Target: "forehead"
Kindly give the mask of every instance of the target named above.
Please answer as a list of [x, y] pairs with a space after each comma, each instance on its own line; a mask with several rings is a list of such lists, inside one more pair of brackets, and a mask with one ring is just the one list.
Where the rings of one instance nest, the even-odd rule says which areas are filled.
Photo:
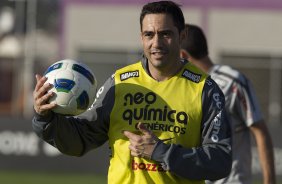
[[165, 14], [147, 14], [144, 18], [142, 24], [142, 31], [147, 31], [167, 29], [177, 29], [177, 27], [175, 26], [171, 15]]

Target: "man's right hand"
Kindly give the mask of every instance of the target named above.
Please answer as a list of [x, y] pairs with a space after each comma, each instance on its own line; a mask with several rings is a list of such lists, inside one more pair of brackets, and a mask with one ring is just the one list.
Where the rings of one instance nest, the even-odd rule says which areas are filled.
[[52, 84], [48, 83], [44, 84], [47, 80], [48, 79], [44, 76], [41, 76], [37, 74], [36, 75], [36, 84], [35, 88], [33, 92], [34, 108], [36, 112], [37, 113], [42, 116], [47, 115], [53, 107], [54, 108], [57, 104], [55, 103], [50, 103], [49, 105], [48, 101], [54, 94], [53, 92], [49, 92], [47, 91], [53, 87]]

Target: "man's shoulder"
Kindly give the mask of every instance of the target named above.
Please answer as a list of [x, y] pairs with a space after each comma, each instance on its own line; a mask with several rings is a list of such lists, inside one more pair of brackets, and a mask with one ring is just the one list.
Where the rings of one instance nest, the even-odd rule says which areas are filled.
[[206, 80], [209, 75], [191, 63], [187, 63], [186, 65], [185, 63], [185, 66], [181, 75], [182, 75], [182, 77], [186, 78], [193, 81], [194, 82], [198, 83], [202, 81]]
[[142, 69], [142, 65], [141, 61], [138, 61], [138, 62], [130, 64], [115, 71], [114, 76], [113, 74], [113, 78], [118, 77], [121, 81], [125, 80], [129, 78], [135, 77], [139, 77], [140, 69]]
[[214, 66], [211, 71], [212, 75], [213, 74], [228, 75], [233, 78], [237, 78], [241, 75], [243, 74], [238, 70], [228, 65], [214, 65]]
[[246, 83], [247, 79], [243, 73], [236, 69], [228, 65], [214, 65], [212, 69], [210, 71], [210, 75], [211, 75], [213, 79], [218, 80], [225, 80], [234, 82], [244, 84]]

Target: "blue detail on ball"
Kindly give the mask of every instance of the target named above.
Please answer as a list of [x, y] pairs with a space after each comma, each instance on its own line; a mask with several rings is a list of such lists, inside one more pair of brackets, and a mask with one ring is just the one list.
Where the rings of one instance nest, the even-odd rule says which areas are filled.
[[90, 73], [92, 72], [90, 72], [82, 66], [78, 64], [73, 64], [72, 69], [77, 72], [81, 74], [87, 78], [91, 83], [93, 86], [94, 82], [94, 76]]
[[83, 91], [76, 100], [77, 102], [77, 108], [82, 110], [86, 110], [88, 108], [89, 104], [89, 97], [86, 91]]
[[63, 64], [64, 63], [57, 63], [53, 65], [52, 65], [45, 71], [44, 75], [45, 75], [50, 72], [61, 68]]
[[65, 79], [55, 79], [54, 84], [55, 89], [59, 92], [65, 92], [67, 93], [74, 87], [75, 83], [73, 80]]

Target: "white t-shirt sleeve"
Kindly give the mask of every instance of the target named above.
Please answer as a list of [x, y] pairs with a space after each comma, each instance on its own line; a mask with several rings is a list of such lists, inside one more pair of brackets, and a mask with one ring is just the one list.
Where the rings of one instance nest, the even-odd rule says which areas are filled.
[[242, 76], [240, 76], [241, 80], [237, 81], [234, 82], [232, 86], [232, 91], [233, 99], [234, 104], [230, 104], [233, 109], [234, 113], [236, 113], [236, 116], [242, 120], [248, 127], [252, 125], [257, 122], [263, 118], [257, 98], [253, 87], [251, 83], [246, 77]]

